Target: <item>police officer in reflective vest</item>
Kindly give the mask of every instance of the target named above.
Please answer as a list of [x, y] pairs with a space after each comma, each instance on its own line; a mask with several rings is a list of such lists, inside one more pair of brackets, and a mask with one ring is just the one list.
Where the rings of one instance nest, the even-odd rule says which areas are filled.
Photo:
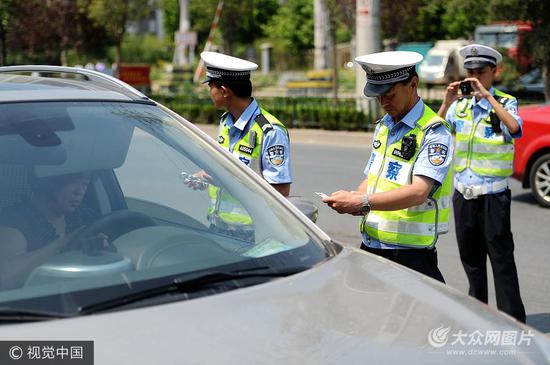
[[366, 71], [367, 83], [363, 93], [368, 97], [376, 97], [387, 113], [377, 124], [373, 138], [372, 153], [364, 171], [365, 177], [356, 191], [338, 191], [322, 200], [338, 212], [364, 216], [360, 228], [362, 235], [362, 249], [389, 259], [440, 281], [445, 282], [437, 264], [437, 254], [435, 245], [439, 235], [448, 232], [451, 186], [450, 167], [453, 151], [450, 129], [443, 119], [423, 103], [417, 92], [418, 80], [415, 67], [424, 58], [416, 52], [383, 52], [357, 57], [356, 61]]
[[488, 299], [487, 274], [486, 263], [488, 254], [491, 263], [495, 284], [497, 307], [521, 321], [525, 322], [525, 311], [520, 295], [519, 285], [514, 257], [514, 244], [511, 231], [510, 218], [511, 195], [507, 179], [513, 172], [514, 144], [513, 139], [522, 136], [522, 121], [517, 112], [517, 100], [512, 96], [502, 92], [492, 86], [495, 78], [497, 63], [503, 58], [498, 51], [486, 46], [474, 44], [463, 47], [460, 51], [468, 76], [463, 82], [453, 82], [447, 88], [445, 98], [438, 114], [446, 119], [456, 132], [455, 170], [453, 204], [457, 239], [461, 260], [469, 281], [469, 294], [486, 303]]
[[[254, 170], [284, 196], [288, 196], [290, 192], [291, 176], [290, 146], [288, 132], [284, 125], [274, 116], [261, 107], [252, 96], [251, 71], [258, 67], [255, 63], [215, 52], [204, 52], [200, 55], [206, 66], [206, 81], [210, 89], [210, 96], [216, 108], [225, 109], [220, 121], [217, 142], [243, 163]], [[215, 182], [208, 187], [212, 205], [209, 211], [209, 219], [212, 225], [219, 229], [242, 232], [252, 230], [252, 219], [237, 200], [226, 191], [216, 186]], [[200, 178], [210, 179], [206, 172], [196, 174]]]

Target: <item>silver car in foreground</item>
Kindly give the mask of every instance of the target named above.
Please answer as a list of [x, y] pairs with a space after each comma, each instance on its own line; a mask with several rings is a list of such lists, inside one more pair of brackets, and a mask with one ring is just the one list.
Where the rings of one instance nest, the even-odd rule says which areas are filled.
[[[117, 80], [92, 71], [48, 66], [13, 66], [0, 69], [0, 363], [9, 364], [36, 356], [53, 360], [74, 352], [60, 351], [60, 341], [93, 341], [93, 349], [74, 346], [76, 355], [98, 364], [447, 364], [474, 363], [509, 364], [549, 364], [550, 342], [544, 335], [448, 287], [395, 264], [354, 248], [345, 248], [332, 240], [298, 209], [188, 121]], [[251, 218], [253, 229], [244, 232], [219, 226], [211, 196], [214, 191], [228, 193], [240, 210]], [[203, 190], [192, 190], [182, 182], [202, 170], [212, 177]]]

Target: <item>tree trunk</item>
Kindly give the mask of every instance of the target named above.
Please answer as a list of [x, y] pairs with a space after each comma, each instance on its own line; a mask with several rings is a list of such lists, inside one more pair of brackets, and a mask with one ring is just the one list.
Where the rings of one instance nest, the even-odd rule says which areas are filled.
[[122, 50], [121, 52], [122, 44], [122, 40], [118, 41], [120, 42], [117, 42], [115, 50], [115, 67], [113, 70], [113, 76], [118, 78], [119, 76], [120, 64], [121, 60], [121, 56]]
[[6, 33], [4, 27], [0, 26], [0, 66], [2, 66], [6, 65], [7, 52], [6, 45]]
[[544, 89], [545, 99], [546, 101], [550, 101], [550, 62], [545, 62], [547, 63], [543, 63], [542, 68], [543, 79], [544, 85]]
[[68, 66], [67, 57], [67, 51], [66, 49], [62, 49], [60, 52], [59, 58], [61, 66]]
[[338, 66], [336, 43], [336, 35], [332, 33], [332, 56], [333, 60], [332, 64], [333, 72], [333, 99], [336, 100], [338, 99]]

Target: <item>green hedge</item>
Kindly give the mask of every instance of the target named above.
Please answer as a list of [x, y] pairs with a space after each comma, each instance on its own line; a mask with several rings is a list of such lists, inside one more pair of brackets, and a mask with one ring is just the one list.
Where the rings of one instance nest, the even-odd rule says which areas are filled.
[[[333, 130], [372, 130], [374, 117], [370, 118], [370, 114], [356, 109], [355, 99], [342, 99], [336, 101], [324, 98], [262, 98], [258, 100], [261, 106], [274, 115], [289, 128], [317, 128]], [[194, 123], [217, 123], [222, 111], [214, 109], [210, 99], [181, 96], [171, 97], [157, 95], [151, 97]]]
[[[275, 98], [262, 98], [258, 100], [261, 106], [274, 115], [289, 128], [318, 128], [330, 130], [349, 130], [354, 131], [358, 130], [367, 131], [374, 129], [374, 122], [380, 117], [370, 113], [357, 110], [355, 99], [341, 99], [335, 100], [324, 98], [306, 98], [279, 97]], [[157, 95], [153, 99], [163, 104], [194, 123], [218, 123], [223, 110], [216, 110], [209, 98], [190, 96], [178, 96], [172, 97]], [[435, 111], [439, 109], [441, 101], [435, 100], [425, 100], [425, 103]]]

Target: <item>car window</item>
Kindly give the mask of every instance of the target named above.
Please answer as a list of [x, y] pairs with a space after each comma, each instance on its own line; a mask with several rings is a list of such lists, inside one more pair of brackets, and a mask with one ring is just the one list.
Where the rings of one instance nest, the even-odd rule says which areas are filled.
[[155, 105], [111, 102], [0, 103], [0, 303], [25, 300], [28, 305], [42, 305], [38, 298], [61, 296], [56, 310], [63, 311], [81, 305], [70, 293], [94, 289], [96, 300], [112, 294], [106, 289], [119, 285], [129, 288], [134, 283], [222, 267], [226, 270], [243, 263], [280, 269], [312, 266], [328, 256], [326, 249], [313, 232], [274, 197], [274, 192], [259, 185], [234, 158], [194, 134], [178, 120]]
[[425, 66], [442, 66], [445, 59], [445, 57], [441, 55], [428, 55], [424, 61]]
[[499, 47], [506, 48], [514, 48], [518, 46], [518, 34], [514, 32], [515, 33], [500, 33], [498, 36], [498, 42], [497, 46]]
[[498, 33], [480, 32], [476, 32], [475, 37], [475, 42], [481, 44], [486, 45], [492, 47], [496, 47], [497, 45], [497, 39]]

